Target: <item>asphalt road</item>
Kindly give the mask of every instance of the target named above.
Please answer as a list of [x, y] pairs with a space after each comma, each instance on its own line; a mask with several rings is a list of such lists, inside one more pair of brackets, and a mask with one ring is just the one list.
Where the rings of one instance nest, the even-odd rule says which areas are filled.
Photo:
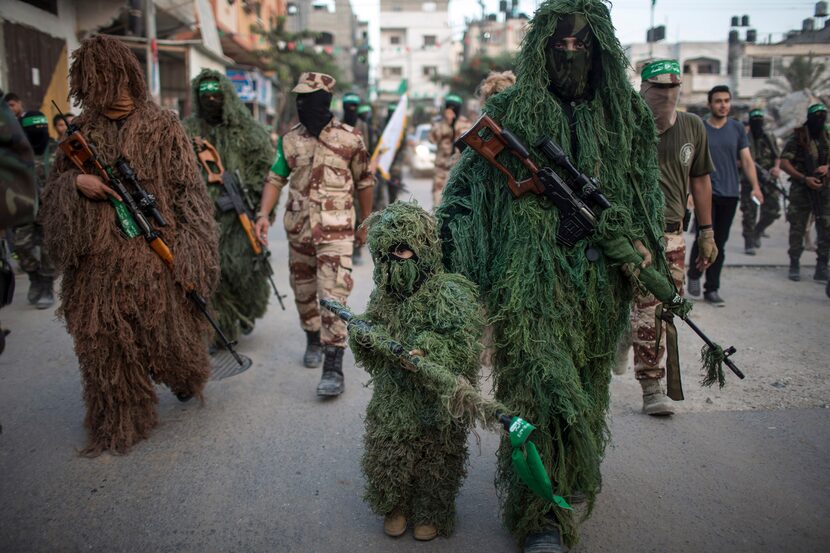
[[[25, 305], [26, 279], [19, 276], [16, 303], [0, 312], [4, 324], [13, 330], [0, 363], [0, 552], [156, 552], [517, 551], [514, 542], [500, 524], [493, 481], [497, 435], [479, 430], [480, 447], [471, 435], [469, 476], [457, 501], [460, 522], [453, 537], [420, 544], [408, 534], [396, 540], [383, 536], [380, 518], [370, 513], [361, 499], [362, 417], [370, 392], [367, 375], [346, 354], [346, 394], [333, 401], [319, 401], [314, 394], [319, 371], [301, 368], [304, 339], [292, 304], [283, 313], [273, 298], [270, 311], [251, 336], [243, 339], [239, 348], [254, 359], [254, 366], [243, 374], [207, 385], [205, 405], [179, 403], [167, 390], [159, 389], [161, 426], [127, 456], [78, 457], [84, 438], [80, 380], [70, 338], [52, 313], [39, 312]], [[652, 419], [638, 414], [636, 387], [630, 374], [613, 378], [612, 443], [603, 466], [604, 487], [593, 516], [584, 524], [579, 552], [825, 552], [830, 535], [830, 399], [826, 386], [830, 357], [826, 352], [830, 301], [809, 281], [787, 290], [777, 306], [756, 316], [747, 340], [754, 340], [743, 358], [749, 367], [747, 380], [707, 394], [694, 391], [694, 376], [686, 375], [687, 403], [673, 419]], [[733, 269], [724, 275], [731, 305], [723, 310], [701, 307], [699, 318], [722, 334], [731, 328], [744, 340], [734, 318], [768, 295], [779, 293], [784, 279], [779, 269]], [[765, 361], [785, 340], [804, 350], [804, 359], [787, 368], [783, 388], [767, 380], [782, 368]], [[273, 230], [276, 283], [289, 295], [283, 230]], [[371, 289], [371, 263], [355, 268], [356, 288], [350, 303], [360, 311]], [[428, 180], [411, 182], [414, 195], [429, 205]], [[683, 351], [694, 352], [700, 346], [686, 338]], [[777, 260], [776, 247], [776, 237], [765, 254]], [[784, 404], [773, 398], [798, 389]], [[725, 400], [731, 386], [739, 400]]]

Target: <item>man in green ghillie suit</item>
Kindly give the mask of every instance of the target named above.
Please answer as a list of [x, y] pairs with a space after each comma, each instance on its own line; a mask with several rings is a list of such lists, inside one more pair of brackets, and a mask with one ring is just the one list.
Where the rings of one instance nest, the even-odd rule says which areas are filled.
[[[600, 465], [609, 436], [606, 418], [609, 402], [609, 384], [616, 343], [627, 325], [633, 287], [619, 260], [620, 248], [661, 257], [663, 199], [659, 187], [655, 128], [650, 111], [626, 79], [626, 59], [612, 26], [607, 5], [597, 0], [548, 0], [541, 5], [530, 24], [517, 61], [517, 84], [491, 98], [483, 110], [529, 145], [545, 134], [563, 147], [579, 170], [598, 179], [612, 206], [601, 212], [595, 234], [569, 248], [556, 242], [559, 212], [546, 198], [529, 194], [515, 200], [506, 185], [504, 175], [469, 147], [450, 176], [437, 216], [441, 229], [445, 265], [479, 283], [481, 295], [494, 327], [493, 369], [496, 399], [513, 408], [539, 429], [533, 438], [557, 493], [573, 503], [585, 499], [589, 515], [601, 486]], [[510, 446], [504, 439], [499, 454], [497, 481], [505, 524], [528, 553], [557, 552], [578, 540], [576, 515], [533, 495], [510, 468]], [[529, 177], [528, 171], [505, 151], [498, 158], [519, 180]], [[530, 155], [538, 166], [552, 165], [534, 148]]]
[[[214, 145], [221, 159], [225, 172], [235, 176], [237, 171], [249, 193], [253, 205], [259, 205], [264, 181], [274, 156], [267, 131], [264, 126], [254, 120], [247, 108], [237, 95], [229, 79], [217, 71], [205, 69], [191, 82], [193, 114], [182, 122], [191, 138], [199, 137]], [[235, 340], [241, 331], [246, 334], [252, 331], [256, 320], [265, 314], [271, 291], [266, 272], [255, 265], [253, 250], [234, 210], [223, 211], [217, 207], [215, 214], [220, 233], [221, 281], [210, 302], [223, 331], [230, 340]], [[224, 193], [223, 186], [208, 184], [208, 191], [214, 202]]]
[[[471, 419], [452, 416], [435, 382], [421, 380], [431, 371], [410, 372], [403, 367], [399, 358], [382, 347], [375, 347], [350, 326], [350, 345], [357, 361], [372, 376], [373, 394], [366, 413], [365, 453], [361, 464], [367, 481], [365, 498], [374, 512], [385, 516], [384, 529], [389, 536], [402, 536], [410, 522], [414, 525], [414, 538], [421, 540], [450, 535], [455, 525], [455, 499], [466, 472], [467, 452], [466, 441]], [[397, 202], [380, 212], [375, 212], [367, 219], [369, 248], [375, 264], [373, 277], [375, 284], [366, 313], [360, 317], [379, 332], [402, 344], [430, 365], [432, 374], [444, 375], [447, 370], [466, 384], [475, 386], [478, 374], [479, 340], [483, 325], [475, 285], [463, 276], [444, 272], [441, 259], [441, 247], [433, 218], [416, 204]]]

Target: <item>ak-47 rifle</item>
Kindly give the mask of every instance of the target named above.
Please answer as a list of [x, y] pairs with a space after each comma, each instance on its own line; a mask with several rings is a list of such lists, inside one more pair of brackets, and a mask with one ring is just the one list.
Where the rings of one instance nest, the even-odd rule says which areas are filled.
[[760, 184], [776, 189], [782, 195], [784, 202], [784, 208], [786, 211], [787, 203], [789, 196], [787, 192], [783, 187], [778, 179], [772, 176], [770, 172], [762, 167], [756, 160], [754, 163]]
[[451, 416], [456, 419], [480, 422], [483, 426], [493, 429], [500, 425], [507, 432], [509, 441], [513, 449], [511, 457], [514, 469], [522, 481], [537, 495], [564, 509], [571, 508], [565, 499], [553, 493], [553, 487], [535, 445], [529, 438], [535, 427], [521, 418], [504, 414], [505, 409], [499, 402], [485, 398], [469, 383], [442, 367], [437, 366], [380, 331], [365, 321], [356, 318], [349, 308], [333, 300], [323, 299], [319, 301], [322, 307], [332, 312], [345, 322], [350, 332], [358, 335], [362, 343], [390, 354], [399, 361], [401, 367], [421, 377], [419, 382], [438, 395], [445, 404]]
[[[806, 128], [795, 130], [797, 140], [804, 153], [805, 175], [814, 177], [823, 182], [825, 188], [830, 182], [830, 172], [824, 175], [820, 175], [816, 172], [818, 161], [811, 155], [809, 145], [809, 133]], [[811, 210], [817, 221], [823, 216], [823, 207], [821, 199], [821, 192], [806, 185], [805, 183], [811, 207]]]
[[270, 251], [255, 237], [253, 225], [255, 209], [251, 202], [250, 197], [238, 170], [232, 175], [225, 170], [218, 152], [211, 143], [199, 137], [193, 139], [198, 159], [207, 176], [208, 183], [223, 186], [224, 193], [217, 200], [217, 206], [221, 212], [235, 211], [239, 221], [254, 254], [254, 266], [264, 272], [270, 282], [281, 308], [285, 311], [285, 306], [283, 300], [286, 296], [279, 293], [273, 278], [274, 273], [269, 261]]
[[[55, 107], [67, 126], [67, 136], [59, 145], [69, 160], [83, 173], [97, 176], [118, 194], [122, 200], [110, 196], [109, 200], [114, 206], [122, 234], [129, 239], [139, 236], [143, 237], [151, 248], [161, 259], [172, 273], [174, 266], [174, 257], [169, 247], [158, 232], [154, 228], [149, 218], [162, 228], [168, 224], [157, 208], [155, 197], [144, 190], [127, 160], [123, 158], [116, 161], [116, 170], [102, 161], [94, 143], [86, 139], [76, 125], [69, 122], [55, 103]], [[229, 341], [207, 309], [207, 302], [198, 292], [192, 282], [177, 282], [184, 290], [187, 296], [213, 327], [225, 347], [241, 367], [244, 363], [234, 348], [235, 342]]]
[[[570, 174], [571, 182], [567, 183], [550, 167], [539, 168], [530, 158], [529, 149], [509, 129], [501, 127], [487, 115], [483, 114], [470, 129], [457, 140], [456, 145], [462, 152], [468, 145], [506, 176], [509, 190], [517, 199], [528, 193], [543, 196], [551, 200], [559, 212], [559, 225], [556, 237], [558, 242], [568, 247], [573, 247], [577, 241], [591, 236], [595, 231], [599, 211], [610, 207], [610, 203], [601, 190], [597, 180], [582, 173], [574, 167], [564, 150], [549, 137], [543, 136], [533, 146], [539, 150], [553, 163]], [[530, 173], [530, 178], [519, 181], [495, 158], [505, 149], [520, 161]]]

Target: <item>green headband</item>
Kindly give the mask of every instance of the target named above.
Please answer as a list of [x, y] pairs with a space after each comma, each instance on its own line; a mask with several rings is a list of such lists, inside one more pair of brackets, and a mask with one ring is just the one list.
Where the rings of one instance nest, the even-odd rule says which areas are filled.
[[206, 94], [210, 93], [221, 92], [219, 82], [212, 80], [206, 80], [201, 82], [198, 90], [200, 94]]
[[352, 93], [348, 93], [344, 95], [342, 100], [343, 104], [360, 104], [360, 97], [356, 94]]
[[810, 106], [807, 111], [807, 114], [810, 115], [817, 112], [822, 111], [826, 112], [827, 111], [827, 107], [822, 103], [817, 103]]
[[455, 94], [447, 94], [444, 98], [445, 103], [455, 103], [460, 105], [463, 104], [461, 97]]
[[759, 109], [754, 109], [749, 112], [749, 117], [750, 119], [755, 118], [763, 118], [764, 114], [763, 110]]
[[21, 124], [22, 127], [27, 127], [41, 125], [48, 125], [48, 119], [43, 115], [32, 115], [34, 116], [29, 116], [22, 119]]
[[357, 114], [362, 114], [371, 112], [371, 107], [368, 105], [361, 105], [357, 110]]
[[660, 60], [648, 64], [643, 69], [641, 73], [641, 77], [644, 81], [663, 74], [670, 74], [681, 75], [681, 72], [679, 62], [675, 60]]

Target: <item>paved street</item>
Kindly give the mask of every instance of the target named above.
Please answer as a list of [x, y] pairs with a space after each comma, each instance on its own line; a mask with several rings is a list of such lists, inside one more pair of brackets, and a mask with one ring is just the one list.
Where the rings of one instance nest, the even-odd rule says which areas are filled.
[[[383, 536], [380, 520], [361, 501], [362, 418], [371, 390], [365, 386], [369, 377], [345, 354], [346, 394], [333, 401], [320, 401], [314, 394], [320, 371], [301, 368], [304, 341], [288, 285], [284, 232], [279, 224], [272, 234], [276, 283], [290, 298], [283, 313], [274, 299], [266, 317], [239, 347], [255, 361], [249, 372], [207, 385], [205, 405], [179, 403], [168, 390], [159, 389], [161, 426], [127, 456], [78, 457], [77, 451], [84, 443], [82, 391], [71, 339], [53, 315], [25, 306], [26, 278], [20, 275], [15, 303], [0, 312], [4, 325], [12, 329], [0, 368], [0, 552], [303, 552], [516, 551], [515, 545], [500, 524], [493, 479], [498, 436], [479, 429], [480, 446], [471, 435], [469, 476], [458, 499], [459, 523], [454, 537], [416, 543], [410, 533], [396, 540]], [[829, 379], [830, 301], [812, 277], [813, 254], [805, 253], [805, 282], [786, 281], [786, 226], [778, 220], [758, 257], [743, 256], [739, 214], [729, 246], [722, 293], [728, 303], [723, 309], [697, 303], [692, 316], [716, 340], [739, 347], [734, 359], [748, 374], [743, 382], [728, 374], [724, 390], [699, 389], [696, 362], [701, 343], [685, 328], [680, 329], [686, 400], [673, 418], [660, 420], [640, 415], [639, 387], [630, 372], [613, 378], [612, 443], [604, 462], [603, 492], [575, 552], [809, 552], [826, 550], [830, 534], [830, 389]], [[350, 303], [360, 312], [371, 289], [371, 262], [354, 270], [356, 287]], [[415, 197], [429, 207], [429, 180], [408, 183]]]

